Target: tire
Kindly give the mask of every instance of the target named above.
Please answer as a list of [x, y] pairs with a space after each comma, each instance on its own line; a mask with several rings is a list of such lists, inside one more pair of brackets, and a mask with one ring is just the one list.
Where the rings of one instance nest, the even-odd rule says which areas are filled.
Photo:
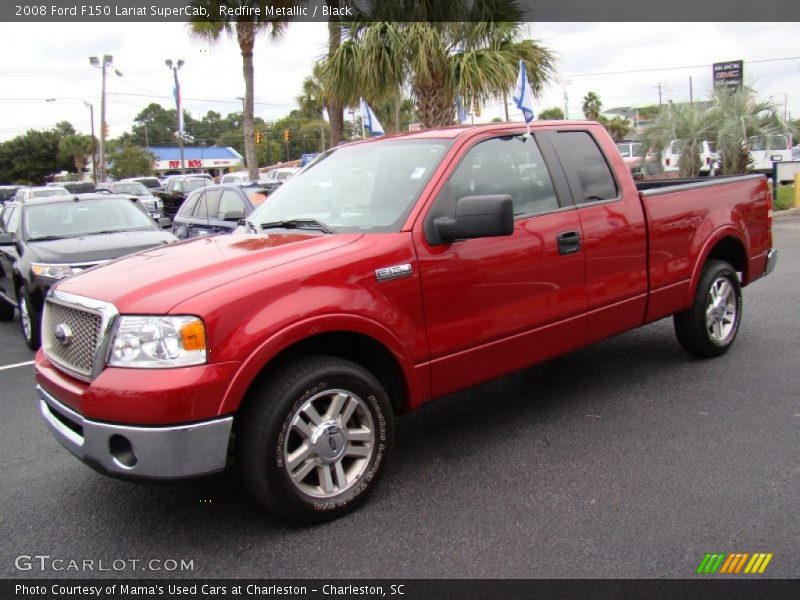
[[0, 322], [7, 322], [13, 320], [15, 313], [15, 307], [4, 300], [0, 298]]
[[247, 489], [260, 504], [285, 519], [297, 523], [317, 523], [337, 518], [355, 509], [363, 503], [374, 488], [389, 456], [393, 438], [393, 413], [387, 394], [374, 376], [358, 364], [337, 357], [315, 356], [300, 359], [287, 365], [272, 377], [267, 385], [254, 391], [237, 420], [236, 450], [238, 463]]
[[20, 326], [23, 338], [28, 348], [34, 352], [38, 350], [41, 344], [41, 315], [32, 305], [29, 294], [21, 288], [18, 294], [18, 306], [20, 314]]
[[710, 260], [704, 266], [692, 305], [689, 309], [674, 316], [674, 329], [680, 345], [689, 353], [699, 358], [710, 358], [719, 356], [727, 352], [735, 340], [741, 320], [742, 312], [742, 299], [741, 288], [737, 274], [733, 267], [727, 262], [718, 260]]

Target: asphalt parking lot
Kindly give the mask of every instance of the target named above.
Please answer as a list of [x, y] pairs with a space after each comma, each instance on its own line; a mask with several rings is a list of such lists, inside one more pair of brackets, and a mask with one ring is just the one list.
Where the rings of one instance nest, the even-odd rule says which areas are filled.
[[[725, 357], [709, 361], [693, 360], [678, 347], [668, 319], [468, 392], [448, 397], [398, 420], [395, 451], [379, 490], [361, 510], [338, 521], [311, 528], [293, 528], [260, 512], [238, 486], [235, 474], [210, 482], [179, 487], [152, 487], [111, 480], [78, 463], [50, 435], [36, 410], [32, 366], [0, 370], [0, 577], [125, 577], [394, 578], [521, 578], [692, 577], [706, 552], [767, 552], [775, 554], [762, 577], [797, 577], [800, 560], [800, 351], [800, 314], [800, 216], [775, 221], [774, 236], [780, 255], [776, 273], [744, 290], [744, 320], [735, 345]], [[140, 572], [132, 568], [115, 573], [18, 569], [17, 556], [38, 554], [69, 560], [192, 559], [191, 572]], [[14, 323], [0, 323], [0, 367], [31, 360]]]

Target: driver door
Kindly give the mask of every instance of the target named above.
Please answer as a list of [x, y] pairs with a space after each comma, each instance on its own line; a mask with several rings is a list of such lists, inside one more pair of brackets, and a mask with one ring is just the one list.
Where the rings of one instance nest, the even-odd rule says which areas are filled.
[[[584, 254], [580, 251], [581, 225], [551, 144], [544, 138], [545, 155], [535, 137], [507, 136], [483, 139], [461, 153], [425, 218], [423, 227], [415, 228], [414, 239], [417, 250], [431, 357], [432, 397], [441, 396], [523, 368], [534, 363], [582, 346], [585, 342], [587, 305]], [[430, 228], [435, 217], [452, 215], [459, 200], [466, 196], [511, 194], [515, 213], [515, 228], [511, 236], [464, 240], [453, 243], [433, 243]]]

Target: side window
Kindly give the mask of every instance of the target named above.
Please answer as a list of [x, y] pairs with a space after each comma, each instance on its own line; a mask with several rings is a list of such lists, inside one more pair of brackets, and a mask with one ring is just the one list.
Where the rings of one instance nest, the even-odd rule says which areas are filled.
[[494, 195], [507, 194], [511, 196], [516, 215], [531, 215], [557, 210], [559, 206], [552, 182], [539, 149], [533, 138], [529, 137], [524, 140], [518, 136], [487, 139], [473, 147], [463, 159], [451, 177], [446, 194], [452, 193], [452, 199], [456, 202], [463, 197], [477, 195]]
[[178, 215], [182, 217], [190, 216], [198, 200], [203, 194], [203, 191], [198, 193], [192, 194], [184, 201], [179, 210]]
[[11, 207], [11, 212], [7, 219], [5, 227], [7, 233], [18, 233], [20, 225], [21, 209], [13, 207]]
[[206, 190], [205, 194], [203, 194], [197, 202], [193, 213], [193, 217], [206, 219], [211, 218], [216, 218], [217, 209], [218, 209], [220, 197], [220, 190]]
[[0, 214], [0, 230], [4, 232], [8, 232], [7, 226], [10, 218], [15, 209], [15, 206], [9, 206], [4, 208]]
[[244, 201], [234, 191], [226, 190], [222, 193], [216, 218], [221, 220], [224, 219], [227, 213], [238, 212], [243, 216], [246, 211]]
[[593, 138], [588, 132], [578, 131], [570, 131], [568, 132], [559, 132], [558, 137], [564, 152], [571, 162], [579, 181], [581, 188], [575, 200], [576, 204], [615, 199], [618, 195], [617, 187], [609, 166], [603, 154]]

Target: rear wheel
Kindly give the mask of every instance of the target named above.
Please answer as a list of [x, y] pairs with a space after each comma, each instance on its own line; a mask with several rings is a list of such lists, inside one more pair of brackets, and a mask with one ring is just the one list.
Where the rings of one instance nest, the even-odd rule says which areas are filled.
[[274, 376], [271, 382], [250, 399], [241, 415], [237, 433], [237, 455], [247, 487], [261, 504], [289, 521], [315, 523], [339, 517], [358, 507], [374, 488], [390, 451], [393, 434], [393, 420], [390, 402], [380, 383], [371, 373], [356, 363], [335, 357], [307, 357], [292, 363]]
[[741, 289], [736, 271], [728, 262], [717, 260], [709, 260], [704, 267], [692, 306], [687, 310], [675, 315], [674, 320], [675, 333], [680, 344], [687, 352], [699, 357], [706, 358], [719, 356], [727, 352], [734, 341], [741, 321], [742, 303]]
[[34, 351], [38, 350], [41, 344], [40, 339], [41, 316], [39, 312], [34, 308], [26, 291], [20, 289], [18, 294], [19, 302], [18, 306], [20, 314], [20, 321], [21, 331], [26, 344], [30, 350]]

